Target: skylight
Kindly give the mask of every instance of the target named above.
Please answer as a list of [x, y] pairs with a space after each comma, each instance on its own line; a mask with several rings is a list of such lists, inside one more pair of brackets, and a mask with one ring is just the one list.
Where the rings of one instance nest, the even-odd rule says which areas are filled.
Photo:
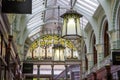
[[[64, 9], [69, 9], [70, 7], [70, 0], [32, 0], [32, 14], [27, 15], [27, 28], [29, 32], [28, 38], [29, 36], [33, 42], [35, 38], [40, 37], [36, 35], [40, 32], [40, 31], [42, 27], [42, 25], [48, 23], [44, 21], [47, 21], [48, 19], [50, 23], [50, 19], [53, 21], [57, 18], [57, 12], [56, 10], [58, 9], [56, 9], [59, 4], [60, 8], [61, 6], [60, 13], [61, 11], [60, 15], [61, 14], [65, 13], [66, 10]], [[76, 0], [76, 2], [75, 7], [74, 5], [74, 10], [75, 10], [84, 16], [80, 19], [81, 25], [84, 29], [86, 25], [87, 25], [88, 21], [86, 18], [87, 17], [89, 17], [87, 16], [91, 17], [95, 14], [94, 13], [99, 5], [98, 1], [96, 0]], [[75, 1], [75, 0], [72, 0], [74, 1]], [[48, 2], [45, 2], [46, 1]], [[56, 8], [55, 7], [56, 5]]]
[[45, 2], [44, 0], [32, 0], [32, 14], [28, 14], [27, 17], [27, 28], [29, 32], [29, 35], [27, 36], [31, 37], [32, 36], [33, 38], [33, 35], [37, 34], [40, 30], [42, 24], [44, 24], [43, 20], [44, 18]]
[[89, 16], [92, 16], [97, 8], [99, 4], [97, 0], [77, 0], [75, 7], [75, 9], [81, 13], [86, 14]]

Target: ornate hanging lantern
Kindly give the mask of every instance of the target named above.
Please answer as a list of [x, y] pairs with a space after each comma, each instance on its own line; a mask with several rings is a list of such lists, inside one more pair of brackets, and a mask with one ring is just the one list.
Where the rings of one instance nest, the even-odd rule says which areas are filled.
[[59, 44], [54, 44], [53, 48], [54, 54], [54, 61], [64, 61], [65, 59], [64, 58], [65, 54], [64, 56], [64, 51], [65, 47], [63, 45], [58, 43]]
[[74, 39], [81, 38], [82, 37], [81, 32], [80, 21], [80, 17], [81, 17], [83, 16], [72, 9], [71, 9], [65, 13], [61, 16], [63, 19], [63, 26], [62, 33], [62, 37], [66, 39]]

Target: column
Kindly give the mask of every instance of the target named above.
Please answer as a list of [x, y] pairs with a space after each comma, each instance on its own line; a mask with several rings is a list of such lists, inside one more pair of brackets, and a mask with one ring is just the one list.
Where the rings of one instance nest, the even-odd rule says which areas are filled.
[[108, 31], [109, 37], [110, 35], [111, 48], [112, 49], [120, 49], [120, 45], [119, 47], [120, 43], [120, 30], [118, 29], [114, 30]]
[[[83, 77], [81, 79], [85, 77], [86, 68], [85, 63], [85, 59], [82, 59], [80, 66], [80, 72], [81, 70], [80, 74], [80, 77]], [[81, 69], [81, 68], [82, 68], [83, 69]]]
[[9, 37], [8, 42], [9, 40], [7, 47], [5, 56], [5, 60], [7, 64], [7, 66], [5, 68], [5, 73], [6, 77], [5, 75], [5, 80], [9, 80], [10, 78], [10, 62], [11, 50], [11, 45], [13, 36], [11, 35], [9, 35]]
[[82, 79], [83, 73], [82, 75], [83, 71], [82, 68], [83, 70], [81, 63], [82, 65], [82, 61], [81, 60], [80, 68], [80, 72], [79, 75], [80, 73], [80, 78], [78, 79], [82, 80]]
[[100, 69], [101, 65], [101, 61], [103, 60], [104, 56], [104, 45], [102, 44], [96, 44], [95, 47], [96, 45], [97, 55], [97, 62], [98, 60], [97, 64], [97, 68]]
[[54, 80], [54, 65], [51, 65], [52, 70], [51, 71], [52, 77], [51, 75], [51, 80]]
[[38, 74], [37, 80], [41, 80], [39, 79], [40, 77], [40, 65], [38, 63], [37, 67], [38, 69], [37, 72], [37, 76]]
[[65, 80], [68, 80], [68, 73], [67, 75], [68, 71], [68, 67], [69, 66], [65, 65]]
[[90, 73], [90, 70], [93, 66], [93, 53], [87, 53], [88, 63], [88, 73]]

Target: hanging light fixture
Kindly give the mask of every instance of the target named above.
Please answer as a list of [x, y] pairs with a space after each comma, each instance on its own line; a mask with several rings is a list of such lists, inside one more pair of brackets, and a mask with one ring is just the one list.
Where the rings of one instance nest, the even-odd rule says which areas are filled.
[[61, 28], [59, 25], [59, 18], [60, 6], [58, 6], [58, 25], [57, 29], [58, 33], [58, 43], [53, 45], [54, 57], [54, 61], [64, 61], [65, 60], [64, 58], [65, 54], [64, 56], [64, 50], [65, 48], [60, 42]]
[[73, 11], [72, 0], [71, 1], [71, 6], [70, 10], [69, 10], [61, 16], [63, 19], [63, 26], [62, 33], [62, 37], [66, 39], [77, 39], [82, 37], [80, 23], [80, 17], [81, 17], [83, 16], [76, 11], [74, 9]]
[[64, 61], [65, 59], [64, 58], [65, 54], [64, 56], [64, 50], [65, 48], [62, 44], [58, 43], [59, 44], [54, 44], [53, 48], [54, 52], [54, 61]]

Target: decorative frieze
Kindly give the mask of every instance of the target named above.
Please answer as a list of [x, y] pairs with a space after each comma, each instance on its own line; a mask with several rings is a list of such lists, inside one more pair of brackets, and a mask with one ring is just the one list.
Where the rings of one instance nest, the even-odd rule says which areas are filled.
[[104, 49], [104, 45], [102, 44], [96, 44], [95, 47], [96, 45], [97, 55], [97, 62], [98, 60], [97, 67], [99, 70], [100, 66], [100, 62], [103, 60], [104, 56], [103, 58], [104, 54], [104, 51], [103, 53]]

